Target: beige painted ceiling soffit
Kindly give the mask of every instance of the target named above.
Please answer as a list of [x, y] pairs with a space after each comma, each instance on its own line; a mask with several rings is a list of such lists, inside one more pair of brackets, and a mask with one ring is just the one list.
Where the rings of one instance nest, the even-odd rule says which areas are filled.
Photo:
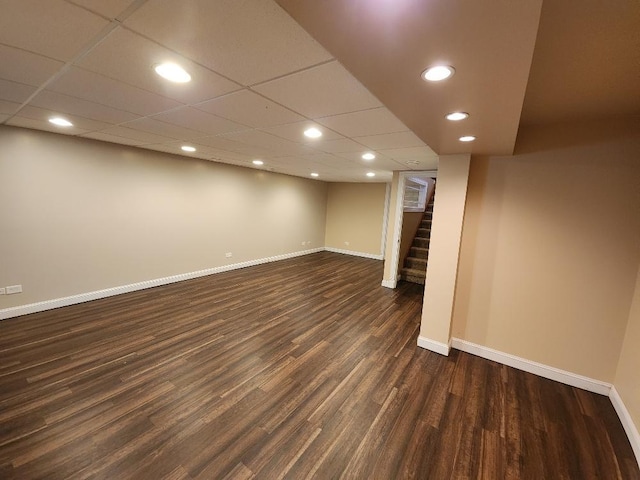
[[[440, 155], [464, 153], [505, 155], [513, 153], [538, 29], [542, 0], [521, 2], [426, 0], [326, 0], [314, 2], [301, 2], [293, 0], [276, 0], [294, 19], [427, 145]], [[420, 75], [425, 68], [434, 64], [454, 65], [455, 73], [449, 80], [438, 83], [425, 83]], [[462, 122], [449, 122], [443, 117], [453, 111], [465, 111], [472, 115]], [[476, 142], [465, 144], [457, 139], [465, 134], [477, 136]]]

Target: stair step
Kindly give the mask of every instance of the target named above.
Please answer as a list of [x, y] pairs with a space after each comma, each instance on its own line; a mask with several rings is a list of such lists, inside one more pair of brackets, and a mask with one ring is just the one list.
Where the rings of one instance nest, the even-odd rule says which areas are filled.
[[428, 238], [430, 237], [431, 229], [429, 228], [418, 228], [416, 233], [416, 237], [421, 238]]
[[415, 247], [424, 248], [428, 249], [429, 245], [429, 238], [420, 238], [416, 237], [413, 241], [412, 246]]
[[429, 220], [422, 220], [420, 224], [420, 228], [425, 228], [430, 229], [431, 227], [432, 222], [429, 218]]
[[418, 247], [412, 246], [410, 249], [410, 255], [411, 257], [427, 259], [429, 250], [428, 248]]
[[403, 268], [401, 271], [401, 280], [423, 285], [425, 284], [425, 272], [413, 269]]
[[426, 271], [427, 265], [427, 258], [421, 258], [409, 256], [410, 257], [406, 257], [404, 264], [406, 268], [418, 270], [422, 271]]

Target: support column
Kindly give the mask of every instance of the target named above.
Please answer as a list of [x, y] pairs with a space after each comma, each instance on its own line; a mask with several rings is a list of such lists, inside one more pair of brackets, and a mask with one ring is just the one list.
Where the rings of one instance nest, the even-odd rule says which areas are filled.
[[440, 156], [439, 163], [431, 235], [420, 331], [418, 346], [445, 355], [449, 354], [452, 318], [464, 213], [470, 163], [470, 155]]

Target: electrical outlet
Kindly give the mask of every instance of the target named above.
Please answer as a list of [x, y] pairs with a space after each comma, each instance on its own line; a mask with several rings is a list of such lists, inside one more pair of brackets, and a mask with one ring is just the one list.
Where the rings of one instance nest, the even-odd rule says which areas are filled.
[[6, 289], [6, 293], [7, 295], [12, 294], [22, 293], [22, 285], [13, 285], [11, 286], [7, 286]]
[[345, 246], [349, 246], [350, 244], [350, 242], [348, 241], [346, 241], [344, 242]]
[[6, 291], [4, 287], [3, 287], [1, 288], [0, 289], [0, 295], [5, 295], [6, 293]]
[[305, 246], [306, 244], [305, 240], [304, 242], [303, 240], [301, 243], [302, 246]]
[[232, 258], [233, 255], [232, 252], [227, 252], [225, 255], [226, 258]]

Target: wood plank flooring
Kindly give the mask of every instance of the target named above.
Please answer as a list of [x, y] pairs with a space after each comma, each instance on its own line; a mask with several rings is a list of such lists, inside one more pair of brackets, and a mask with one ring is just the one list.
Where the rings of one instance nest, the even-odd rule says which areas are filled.
[[381, 287], [382, 262], [325, 252], [275, 263], [248, 268], [0, 322], [0, 479], [27, 479], [355, 479], [640, 479], [640, 474], [628, 440], [608, 399], [528, 374], [454, 350], [447, 358], [416, 347], [422, 298], [420, 286], [407, 283], [392, 291]]

